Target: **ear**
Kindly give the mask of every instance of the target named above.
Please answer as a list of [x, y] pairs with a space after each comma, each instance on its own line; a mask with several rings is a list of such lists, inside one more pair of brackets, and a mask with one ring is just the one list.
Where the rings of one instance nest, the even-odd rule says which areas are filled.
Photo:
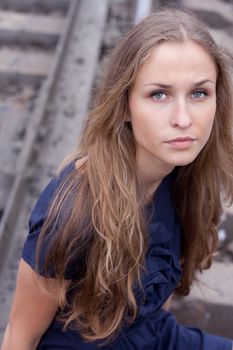
[[130, 122], [131, 121], [130, 110], [129, 105], [129, 101], [126, 109], [124, 112], [125, 122]]
[[125, 126], [130, 130], [132, 130], [132, 125], [130, 120], [126, 120], [125, 122]]

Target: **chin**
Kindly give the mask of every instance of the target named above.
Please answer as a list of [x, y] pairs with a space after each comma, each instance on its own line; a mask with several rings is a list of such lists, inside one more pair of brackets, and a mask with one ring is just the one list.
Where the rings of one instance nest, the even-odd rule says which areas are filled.
[[190, 161], [182, 162], [177, 162], [175, 166], [186, 166], [192, 163], [193, 161], [194, 160]]
[[179, 160], [178, 158], [173, 160], [171, 163], [172, 165], [177, 166], [185, 166], [191, 164], [196, 158], [198, 154], [194, 155], [196, 156], [188, 157], [179, 157]]
[[198, 156], [201, 153], [202, 149], [201, 147], [196, 147], [180, 153], [173, 154], [172, 160], [176, 166], [185, 166], [191, 164]]

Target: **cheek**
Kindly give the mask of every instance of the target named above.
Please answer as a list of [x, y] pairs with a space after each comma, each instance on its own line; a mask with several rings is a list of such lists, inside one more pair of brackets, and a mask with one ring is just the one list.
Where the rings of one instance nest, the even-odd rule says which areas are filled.
[[144, 130], [148, 129], [148, 131], [156, 129], [157, 130], [163, 128], [167, 122], [167, 115], [169, 114], [167, 110], [165, 111], [164, 112], [164, 108], [159, 107], [154, 103], [145, 99], [139, 99], [130, 105], [130, 119], [133, 126], [134, 124], [135, 128], [143, 128]]
[[134, 135], [136, 140], [140, 141], [149, 142], [147, 143], [153, 142], [160, 137], [161, 131], [165, 129], [163, 128], [165, 127], [164, 123], [161, 123], [162, 118], [156, 118], [156, 115], [145, 110], [139, 110], [131, 116], [131, 122]]
[[216, 111], [216, 105], [212, 106], [206, 110], [206, 113], [203, 113], [203, 117], [201, 120], [200, 124], [200, 128], [203, 134], [203, 138], [207, 141], [211, 133], [213, 127]]
[[209, 103], [203, 104], [205, 105], [200, 105], [200, 106], [196, 112], [197, 112], [196, 115], [197, 118], [201, 118], [199, 120], [202, 127], [207, 129], [211, 128], [212, 125], [215, 117], [216, 111], [216, 101], [214, 100], [210, 100]]
[[209, 110], [209, 112], [207, 116], [207, 120], [206, 122], [210, 129], [212, 129], [212, 128], [214, 121], [216, 113], [216, 103], [214, 103]]

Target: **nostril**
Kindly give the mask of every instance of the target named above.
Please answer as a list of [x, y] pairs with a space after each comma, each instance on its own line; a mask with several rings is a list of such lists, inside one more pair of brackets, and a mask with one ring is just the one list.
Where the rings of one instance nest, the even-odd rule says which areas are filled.
[[192, 119], [188, 116], [175, 116], [177, 117], [173, 118], [172, 122], [172, 126], [183, 128], [185, 128], [189, 127], [192, 123]]

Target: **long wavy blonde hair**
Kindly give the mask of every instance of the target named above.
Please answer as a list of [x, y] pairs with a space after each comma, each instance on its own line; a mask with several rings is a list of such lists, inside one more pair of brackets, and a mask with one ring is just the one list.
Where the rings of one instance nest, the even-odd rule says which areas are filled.
[[[174, 186], [174, 196], [183, 231], [181, 263], [183, 268], [182, 280], [176, 291], [182, 294], [187, 294], [196, 271], [210, 265], [217, 242], [216, 230], [222, 209], [221, 196], [231, 202], [233, 198], [233, 168], [232, 89], [229, 76], [229, 57], [215, 43], [203, 24], [194, 16], [187, 11], [167, 8], [152, 14], [131, 29], [118, 44], [112, 54], [94, 106], [88, 115], [87, 122], [77, 150], [67, 160], [80, 158], [84, 160], [80, 168], [71, 172], [61, 184], [52, 203], [41, 232], [38, 250], [38, 257], [41, 245], [47, 235], [52, 235], [52, 243], [48, 248], [46, 256], [46, 272], [52, 266], [59, 283], [59, 292], [60, 302], [66, 327], [72, 322], [87, 341], [102, 340], [113, 337], [125, 322], [132, 322], [137, 314], [137, 306], [132, 287], [140, 281], [147, 249], [147, 226], [143, 209], [144, 193], [135, 170], [135, 145], [133, 133], [127, 122], [129, 114], [128, 101], [128, 94], [142, 65], [156, 46], [162, 43], [192, 41], [202, 46], [215, 62], [218, 74], [217, 81], [217, 111], [211, 135], [203, 150], [190, 165], [178, 168]], [[64, 285], [64, 276], [71, 265], [77, 278], [72, 277], [68, 290]]]

